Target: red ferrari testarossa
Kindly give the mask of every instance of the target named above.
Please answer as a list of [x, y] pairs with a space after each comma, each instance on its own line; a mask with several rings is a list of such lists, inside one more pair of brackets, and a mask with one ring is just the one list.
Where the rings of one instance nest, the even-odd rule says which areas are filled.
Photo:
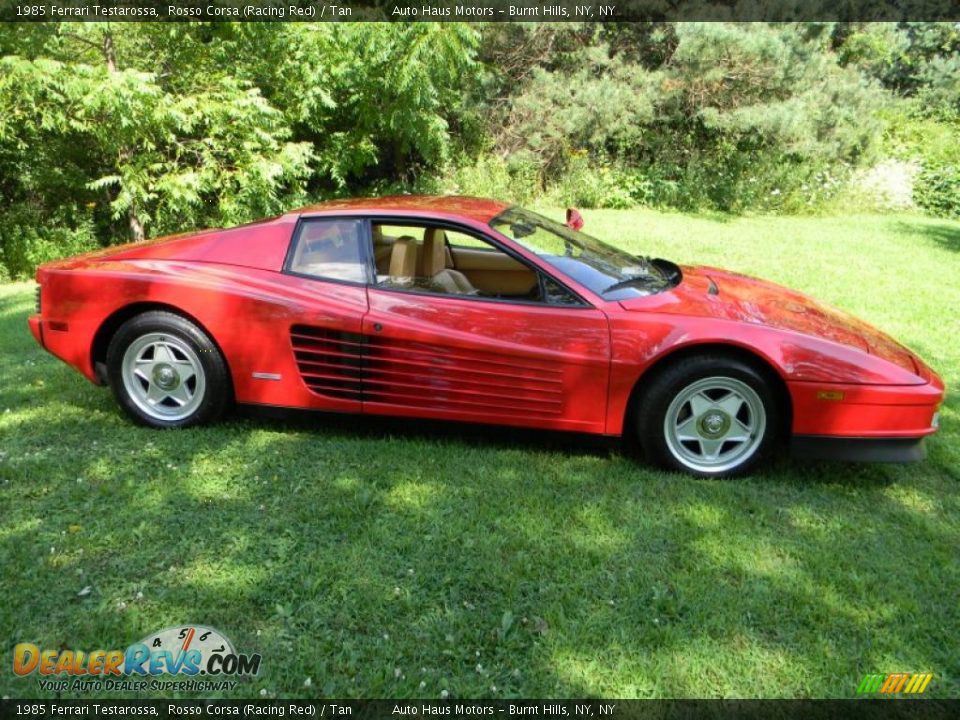
[[944, 388], [940, 378], [914, 354], [868, 324], [794, 291], [726, 271], [634, 256], [580, 232], [581, 218], [574, 212], [566, 225], [510, 204], [478, 198], [405, 196], [328, 202], [242, 227], [193, 233], [123, 246], [43, 265], [38, 271], [38, 310], [28, 321], [38, 343], [98, 384], [110, 384], [121, 406], [138, 422], [166, 429], [216, 421], [232, 403], [451, 420], [636, 437], [653, 463], [703, 476], [724, 476], [749, 470], [782, 438], [806, 456], [903, 461], [923, 458], [923, 438], [935, 431]]

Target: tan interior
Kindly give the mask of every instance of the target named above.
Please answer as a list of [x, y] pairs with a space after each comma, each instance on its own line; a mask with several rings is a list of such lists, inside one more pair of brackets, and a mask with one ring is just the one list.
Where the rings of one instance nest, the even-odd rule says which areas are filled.
[[537, 283], [536, 273], [505, 253], [469, 248], [453, 248], [452, 253], [454, 266], [464, 274], [474, 286], [487, 292], [508, 295], [526, 295], [533, 291]]
[[388, 273], [391, 262], [392, 250], [395, 238], [385, 238], [381, 225], [372, 225], [372, 231], [373, 247], [375, 263], [378, 275], [384, 275]]
[[455, 294], [476, 294], [477, 291], [464, 274], [447, 266], [449, 256], [446, 245], [446, 233], [441, 229], [428, 227], [425, 231], [421, 257], [422, 267], [420, 273], [421, 277], [427, 278], [432, 285], [448, 293]]
[[396, 285], [412, 285], [415, 280], [417, 256], [417, 248], [415, 239], [411, 236], [402, 236], [394, 241], [390, 249], [389, 274], [390, 282]]
[[[494, 248], [448, 245], [445, 230], [438, 228], [423, 228], [423, 241], [418, 242], [412, 234], [395, 238], [385, 234], [382, 226], [374, 224], [373, 229], [373, 248], [378, 277], [388, 279], [392, 284], [409, 285], [422, 283], [439, 291], [454, 294], [477, 294], [501, 297], [528, 297], [537, 287], [537, 279], [535, 272], [510, 256]], [[396, 245], [402, 241], [403, 248], [395, 251]], [[402, 229], [414, 231], [419, 229], [411, 227]]]

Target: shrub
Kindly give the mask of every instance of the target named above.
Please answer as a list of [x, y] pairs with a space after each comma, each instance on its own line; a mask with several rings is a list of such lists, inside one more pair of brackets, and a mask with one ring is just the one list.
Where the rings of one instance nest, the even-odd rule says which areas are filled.
[[627, 50], [638, 38], [620, 36], [617, 53], [601, 39], [585, 38], [582, 48], [568, 50], [565, 63], [545, 63], [521, 75], [521, 86], [504, 101], [502, 112], [490, 114], [490, 132], [500, 153], [523, 156], [536, 166], [544, 184], [556, 199], [589, 207], [626, 207], [640, 203], [670, 206], [690, 210], [722, 210], [809, 211], [835, 195], [851, 168], [874, 160], [878, 123], [874, 116], [885, 100], [876, 82], [866, 80], [856, 69], [839, 65], [823, 34], [801, 25], [770, 26], [723, 23], [678, 24], [672, 33], [639, 37], [643, 44], [653, 43], [664, 52], [640, 53], [650, 64], [633, 63]]
[[510, 98], [503, 111], [491, 114], [490, 129], [497, 151], [505, 156], [520, 155], [535, 165], [546, 182], [559, 178], [568, 168], [569, 161], [583, 151], [595, 158], [623, 157], [642, 142], [646, 124], [653, 119], [653, 98], [656, 76], [641, 68], [607, 56], [605, 47], [593, 47], [583, 51], [582, 61], [570, 72], [551, 72], [542, 68], [534, 69], [526, 83]]
[[930, 161], [926, 163], [914, 182], [913, 195], [916, 204], [934, 215], [943, 217], [960, 218], [960, 164], [954, 163], [938, 163]]
[[960, 115], [930, 117], [925, 106], [921, 100], [901, 102], [890, 112], [885, 115], [884, 149], [891, 157], [920, 165], [920, 171], [913, 180], [913, 199], [916, 205], [933, 214], [944, 217], [960, 217]]
[[90, 218], [83, 218], [76, 227], [32, 224], [28, 221], [35, 220], [24, 213], [16, 218], [10, 218], [0, 229], [0, 256], [5, 274], [12, 279], [30, 279], [34, 274], [37, 266], [45, 262], [93, 250], [99, 247], [93, 222]]
[[837, 193], [820, 203], [816, 209], [833, 214], [841, 214], [887, 212], [902, 212], [916, 209], [913, 191], [915, 179], [920, 169], [919, 162], [888, 158], [872, 166], [854, 171]]
[[627, 209], [649, 201], [649, 184], [639, 171], [633, 171], [605, 163], [597, 165], [591, 163], [586, 153], [582, 152], [573, 155], [568, 162], [567, 172], [547, 190], [547, 200], [552, 204], [589, 208]]
[[461, 158], [449, 166], [439, 183], [438, 191], [447, 194], [459, 194], [498, 198], [519, 203], [528, 202], [541, 193], [541, 182], [537, 167], [527, 156], [520, 153], [507, 158], [486, 152], [473, 159]]

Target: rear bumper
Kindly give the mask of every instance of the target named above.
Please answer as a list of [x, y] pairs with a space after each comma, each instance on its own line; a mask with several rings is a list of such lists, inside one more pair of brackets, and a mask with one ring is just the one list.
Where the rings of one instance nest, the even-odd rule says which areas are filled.
[[861, 462], [881, 462], [904, 463], [923, 461], [926, 457], [926, 449], [923, 437], [915, 438], [844, 438], [809, 435], [793, 436], [790, 445], [790, 454], [797, 458]]
[[42, 322], [40, 314], [34, 314], [28, 317], [28, 324], [31, 332], [38, 344], [42, 347], [44, 347]]

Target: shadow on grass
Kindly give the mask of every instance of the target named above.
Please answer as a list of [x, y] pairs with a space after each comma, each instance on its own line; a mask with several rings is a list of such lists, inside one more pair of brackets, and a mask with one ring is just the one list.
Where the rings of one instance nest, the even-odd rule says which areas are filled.
[[572, 455], [582, 454], [608, 458], [612, 450], [623, 449], [621, 439], [587, 434], [412, 418], [326, 413], [314, 411], [253, 406], [241, 406], [236, 409], [236, 417], [259, 429], [280, 431], [290, 430], [327, 436], [331, 433], [348, 437], [368, 439], [403, 438], [420, 441], [429, 440], [441, 443], [456, 443], [473, 447], [507, 448], [560, 452]]
[[897, 222], [897, 231], [925, 238], [932, 241], [939, 246], [952, 252], [960, 252], [960, 232], [956, 223], [936, 222], [925, 221], [927, 222]]
[[693, 218], [697, 220], [711, 222], [721, 224], [728, 224], [740, 220], [743, 216], [737, 213], [714, 210], [697, 210], [699, 211], [685, 212], [677, 211], [675, 214]]

